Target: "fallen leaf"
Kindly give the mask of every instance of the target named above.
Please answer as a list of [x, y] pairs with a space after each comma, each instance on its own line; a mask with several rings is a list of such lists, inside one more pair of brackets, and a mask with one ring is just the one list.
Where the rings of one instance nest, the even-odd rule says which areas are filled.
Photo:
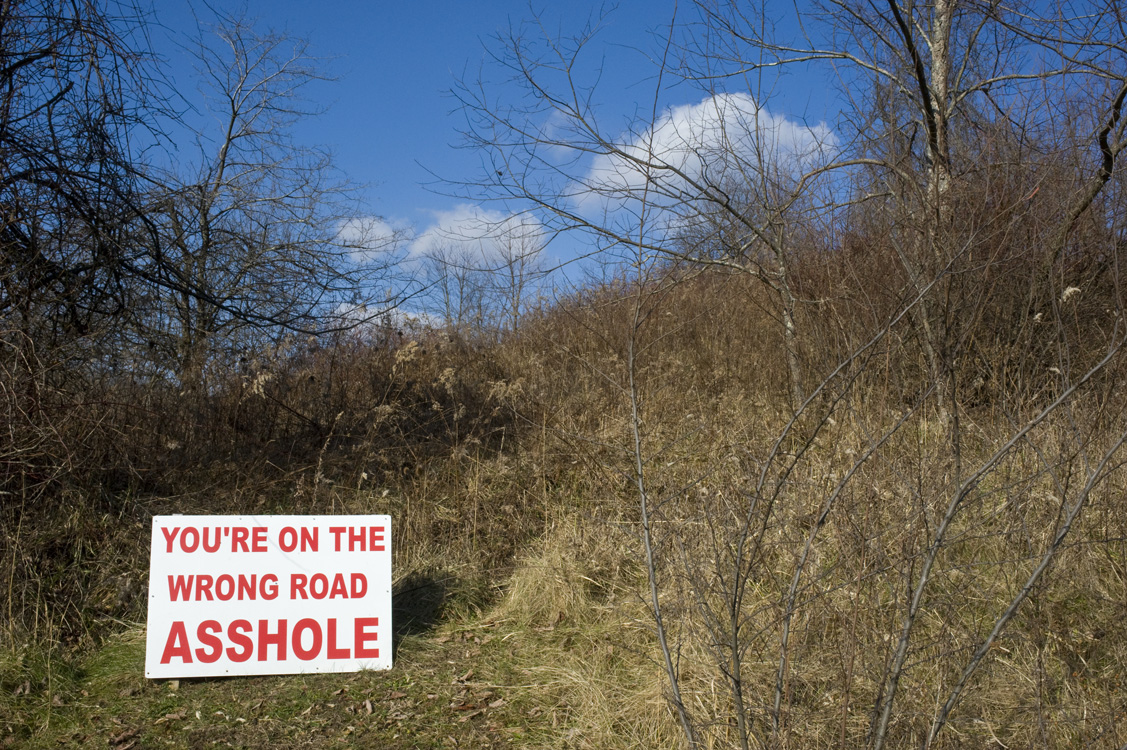
[[464, 723], [470, 719], [475, 717], [484, 713], [484, 709], [480, 709], [462, 716], [459, 720], [460, 723]]
[[139, 733], [139, 729], [135, 728], [127, 729], [116, 735], [112, 735], [109, 739], [109, 743], [111, 746], [118, 747], [134, 739]]
[[363, 703], [363, 707], [367, 715], [371, 715], [373, 712], [373, 707], [372, 703], [370, 699], [366, 699]]
[[65, 705], [62, 699], [58, 694], [54, 694], [51, 699], [51, 703], [53, 707], [61, 707]]
[[162, 717], [154, 721], [153, 724], [157, 725], [165, 722], [182, 720], [187, 717], [187, 710], [185, 709], [178, 712], [170, 713], [166, 714]]
[[135, 687], [128, 687], [123, 689], [119, 693], [119, 697], [130, 697], [138, 693], [138, 689]]
[[386, 700], [395, 700], [404, 698], [409, 697], [408, 693], [397, 691], [393, 691], [387, 695]]
[[457, 682], [465, 682], [472, 678], [474, 674], [474, 670], [471, 669], [463, 675], [457, 679]]
[[501, 698], [488, 704], [488, 708], [495, 708], [493, 709], [499, 708], [505, 705], [506, 703], [505, 699]]

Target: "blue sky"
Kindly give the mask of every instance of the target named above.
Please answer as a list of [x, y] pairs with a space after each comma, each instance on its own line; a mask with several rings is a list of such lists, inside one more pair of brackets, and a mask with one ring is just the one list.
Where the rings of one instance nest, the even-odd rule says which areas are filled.
[[[215, 0], [213, 6], [229, 11], [243, 8], [264, 27], [308, 38], [313, 55], [325, 58], [325, 69], [337, 80], [311, 88], [310, 96], [328, 111], [297, 128], [298, 141], [331, 147], [337, 164], [351, 180], [368, 185], [366, 196], [375, 214], [422, 228], [431, 220], [434, 211], [453, 208], [459, 201], [432, 193], [434, 179], [428, 170], [455, 178], [467, 178], [477, 163], [477, 155], [457, 147], [464, 117], [449, 92], [459, 77], [476, 75], [492, 36], [532, 16], [527, 3], [510, 1], [474, 2], [429, 1], [411, 2], [309, 2], [305, 0], [250, 0], [244, 4]], [[160, 0], [155, 15], [164, 28], [153, 32], [153, 44], [168, 58], [176, 85], [188, 95], [195, 86], [181, 54], [168, 40], [194, 31], [193, 5], [201, 18], [207, 18], [207, 6], [182, 0]], [[647, 31], [662, 22], [664, 2], [623, 2], [606, 28], [607, 54], [617, 57], [634, 55], [612, 45], [650, 45]], [[582, 3], [555, 4], [544, 16], [564, 31], [580, 27], [599, 7]], [[625, 89], [649, 73], [639, 67], [618, 66], [613, 80], [605, 82], [608, 89]]]
[[[607, 121], [627, 124], [631, 116], [652, 106], [655, 66], [648, 56], [656, 53], [676, 3], [653, 0], [622, 0], [608, 14], [598, 2], [529, 3], [525, 0], [384, 2], [284, 0], [212, 0], [212, 6], [226, 12], [243, 12], [261, 28], [282, 31], [309, 40], [311, 54], [324, 59], [324, 70], [336, 80], [314, 85], [306, 94], [327, 112], [299, 124], [294, 134], [300, 143], [330, 147], [338, 167], [350, 181], [364, 185], [365, 211], [420, 236], [475, 209], [468, 200], [441, 194], [455, 189], [436, 180], [435, 174], [455, 180], [471, 180], [480, 167], [480, 154], [458, 147], [465, 118], [451, 92], [460, 78], [475, 79], [490, 50], [497, 47], [495, 36], [539, 16], [551, 34], [577, 34], [591, 19], [604, 19], [589, 59], [602, 65], [599, 89]], [[195, 32], [195, 14], [205, 20], [212, 16], [200, 0], [158, 0], [154, 13], [161, 26], [152, 33], [153, 45], [167, 58], [174, 85], [190, 99], [195, 86], [185, 54], [172, 43]], [[791, 84], [777, 89], [777, 97], [768, 104], [772, 112], [821, 120], [826, 108], [807, 88]], [[707, 95], [696, 85], [669, 86], [674, 77], [667, 77], [659, 102], [661, 110], [699, 104]], [[549, 250], [557, 257], [567, 253], [558, 244]], [[505, 89], [502, 83], [492, 90], [504, 99]], [[682, 2], [682, 19], [690, 12]]]

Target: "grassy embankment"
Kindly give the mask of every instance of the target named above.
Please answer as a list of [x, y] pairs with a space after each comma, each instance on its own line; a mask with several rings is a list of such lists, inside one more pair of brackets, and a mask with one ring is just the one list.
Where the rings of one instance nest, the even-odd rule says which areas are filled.
[[[4, 570], [7, 617], [0, 667], [0, 746], [482, 747], [664, 747], [682, 742], [655, 633], [641, 531], [633, 428], [639, 427], [660, 604], [686, 704], [706, 746], [737, 746], [731, 655], [735, 652], [752, 739], [797, 747], [862, 747], [870, 736], [914, 586], [958, 478], [987, 466], [948, 527], [912, 633], [888, 735], [895, 746], [917, 745], [963, 667], [1040, 561], [1073, 500], [1084, 502], [1071, 533], [976, 673], [941, 738], [942, 746], [1118, 747], [1126, 741], [1121, 679], [1127, 664], [1127, 530], [1122, 477], [1112, 471], [1081, 497], [1092, 457], [1111, 447], [1123, 413], [1113, 371], [991, 464], [992, 457], [1040, 406], [1009, 407], [986, 396], [963, 412], [956, 457], [949, 425], [917, 398], [918, 360], [900, 358], [903, 343], [891, 336], [835, 380], [792, 428], [777, 328], [754, 287], [739, 279], [703, 278], [667, 290], [607, 289], [529, 317], [518, 336], [474, 345], [432, 334], [374, 345], [347, 340], [315, 348], [292, 348], [256, 373], [226, 383], [205, 400], [147, 392], [148, 423], [127, 419], [128, 392], [99, 405], [100, 428], [115, 435], [94, 495], [89, 476], [59, 474], [51, 493], [27, 494], [16, 523], [5, 525]], [[168, 513], [390, 513], [395, 527], [396, 667], [388, 673], [152, 682], [143, 679], [143, 628], [149, 516]], [[812, 327], [825, 335], [806, 342], [810, 370], [820, 371], [854, 343]], [[632, 343], [640, 422], [631, 418], [629, 355]]]

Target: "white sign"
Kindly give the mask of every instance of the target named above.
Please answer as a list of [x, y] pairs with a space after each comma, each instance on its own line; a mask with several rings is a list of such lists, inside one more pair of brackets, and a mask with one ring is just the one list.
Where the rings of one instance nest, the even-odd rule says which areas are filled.
[[145, 677], [152, 678], [339, 672], [392, 668], [391, 593], [391, 525], [389, 516], [172, 516], [153, 517]]

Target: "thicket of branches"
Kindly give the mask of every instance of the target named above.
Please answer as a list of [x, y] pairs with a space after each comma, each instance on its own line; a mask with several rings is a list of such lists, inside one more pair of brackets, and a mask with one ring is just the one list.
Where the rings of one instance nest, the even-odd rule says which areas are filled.
[[[7, 507], [57, 495], [71, 476], [81, 483], [124, 472], [143, 482], [144, 469], [129, 456], [136, 432], [160, 433], [162, 425], [198, 422], [208, 399], [229, 379], [293, 338], [353, 327], [364, 320], [343, 315], [374, 296], [374, 283], [395, 284], [380, 247], [359, 232], [340, 231], [358, 207], [325, 155], [291, 142], [290, 126], [309, 114], [301, 99], [304, 87], [321, 77], [303, 44], [222, 15], [203, 23], [193, 48], [202, 100], [185, 102], [170, 86], [146, 45], [148, 19], [127, 3], [28, 1], [6, 3], [0, 14], [3, 59], [0, 140], [3, 156], [0, 197], [4, 220], [0, 277], [0, 363], [5, 430], [0, 442], [0, 487]], [[204, 115], [200, 130], [174, 113], [186, 106]], [[173, 142], [195, 145], [178, 151]]]
[[[471, 141], [492, 156], [480, 179], [488, 194], [525, 208], [552, 230], [582, 233], [630, 268], [615, 362], [590, 364], [615, 386], [625, 406], [617, 467], [634, 487], [650, 611], [668, 698], [688, 746], [954, 746], [969, 734], [988, 744], [1119, 744], [1112, 729], [1121, 700], [1083, 702], [1091, 718], [1065, 729], [1045, 691], [1060, 686], [1044, 666], [1049, 650], [1035, 615], [1058, 602], [1053, 573], [1088, 591], [1094, 580], [1121, 579], [1122, 527], [1088, 520], [1120, 507], [1124, 401], [1119, 392], [1124, 334], [1121, 264], [1127, 204], [1122, 193], [1127, 67], [1122, 9], [1115, 2], [1039, 7], [943, 0], [921, 3], [821, 2], [785, 11], [769, 3], [703, 2], [678, 12], [656, 40], [652, 105], [626, 128], [601, 119], [596, 77], [583, 78], [597, 27], [572, 38], [544, 36], [534, 24], [515, 28], [495, 45], [494, 65], [523, 88], [521, 98], [498, 99], [487, 83], [496, 72], [462, 83]], [[669, 321], [677, 286], [701, 275], [742, 275], [773, 330], [773, 368], [741, 352], [790, 404], [772, 421], [732, 423], [722, 403], [703, 407], [699, 377], [667, 360], [665, 340], [690, 321]], [[842, 105], [837, 120], [814, 126], [770, 112], [771, 91], [793, 66], [816, 74]], [[1104, 547], [1109, 558], [1088, 582], [1064, 562], [1071, 550]], [[701, 104], [665, 112], [658, 106], [669, 84], [699, 83]], [[1027, 690], [999, 690], [1001, 676], [1013, 661], [1039, 665]], [[1095, 646], [1085, 677], [1103, 685], [1122, 655]], [[1107, 607], [1092, 605], [1092, 617], [1111, 624]], [[1013, 721], [1031, 721], [1038, 732], [1014, 732]]]

